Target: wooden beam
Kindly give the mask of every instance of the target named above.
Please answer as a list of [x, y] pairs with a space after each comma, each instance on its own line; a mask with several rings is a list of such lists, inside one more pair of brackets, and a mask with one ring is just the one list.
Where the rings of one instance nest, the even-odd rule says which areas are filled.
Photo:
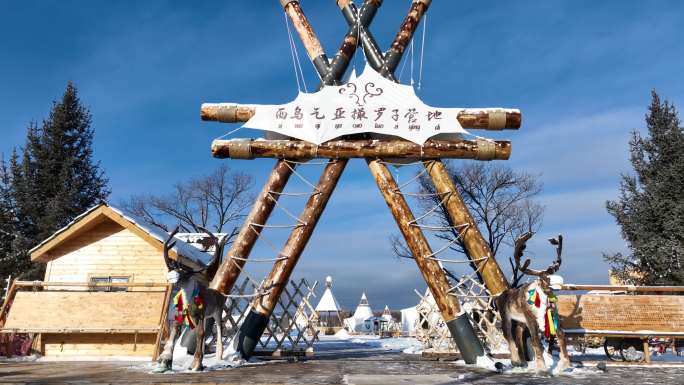
[[622, 285], [619, 286], [615, 285], [592, 285], [570, 284], [566, 284], [562, 286], [562, 290], [585, 291], [595, 290], [604, 291], [615, 291], [638, 292], [670, 292], [674, 293], [679, 292], [684, 292], [684, 286], [644, 286]]
[[314, 65], [322, 80], [324, 75], [329, 72], [329, 62], [320, 42], [317, 37], [312, 27], [305, 16], [298, 0], [279, 0], [285, 12], [292, 22], [305, 48], [310, 59]]
[[[295, 164], [287, 164], [280, 160], [273, 169], [261, 193], [255, 202], [252, 209], [226, 258], [211, 282], [210, 288], [219, 291], [225, 295], [229, 294], [243, 267], [258, 237], [287, 181], [294, 170]], [[329, 85], [337, 83], [346, 70], [351, 58], [357, 49], [358, 29], [350, 28], [344, 38], [340, 48], [328, 67], [322, 65], [314, 60], [314, 64], [322, 79], [319, 89], [325, 85]], [[306, 46], [308, 53], [324, 57], [322, 47], [319, 52], [320, 43], [316, 44], [317, 38], [313, 34], [314, 44]], [[288, 16], [298, 18], [298, 23], [308, 23], [299, 9], [300, 14], [288, 14]], [[310, 26], [302, 24], [299, 29], [314, 33]], [[282, 0], [281, 5], [286, 8], [290, 7], [288, 0]], [[369, 15], [365, 22], [369, 23], [375, 13]], [[237, 113], [236, 117], [247, 118], [241, 113]], [[298, 3], [292, 6], [299, 7]], [[317, 52], [311, 51], [312, 47]]]
[[15, 281], [14, 284], [17, 288], [29, 288], [38, 287], [42, 288], [47, 287], [94, 287], [92, 288], [101, 287], [120, 287], [124, 288], [139, 287], [145, 287], [147, 288], [152, 287], [167, 288], [169, 284], [161, 282], [135, 282], [119, 283], [113, 282], [109, 283], [97, 282], [56, 282], [34, 281]]
[[0, 328], [2, 328], [5, 324], [10, 307], [17, 291], [17, 283], [16, 278], [10, 286], [8, 290], [5, 294], [5, 296], [2, 307], [0, 310]]
[[299, 224], [291, 232], [285, 245], [281, 251], [269, 274], [261, 286], [266, 293], [262, 296], [256, 297], [252, 303], [251, 308], [243, 323], [237, 336], [237, 349], [243, 357], [249, 358], [253, 353], [257, 343], [268, 324], [271, 315], [311, 235], [348, 161], [347, 159], [330, 160], [324, 170], [314, 191], [308, 200], [298, 220]]
[[428, 140], [422, 146], [415, 143], [403, 140], [337, 140], [329, 141], [319, 145], [304, 141], [292, 140], [256, 140], [248, 139], [240, 140], [214, 140], [212, 144], [212, 155], [217, 158], [247, 159], [262, 158], [277, 158], [300, 159], [327, 158], [335, 159], [342, 158], [397, 158], [420, 159], [451, 158], [485, 160], [507, 160], [510, 156], [512, 144], [508, 141], [490, 141], [481, 139], [471, 140]]
[[169, 323], [167, 322], [168, 316], [169, 307], [173, 286], [172, 284], [168, 284], [166, 290], [166, 294], [159, 322], [160, 327], [157, 334], [155, 341], [155, 345], [152, 358], [153, 361], [156, 361], [161, 353], [163, 337], [169, 327]]
[[385, 76], [394, 72], [411, 40], [416, 29], [422, 18], [427, 11], [431, 3], [431, 0], [413, 0], [408, 13], [401, 25], [399, 30], [392, 43], [391, 47], [385, 55], [384, 60], [385, 64], [380, 72]]
[[326, 166], [313, 193], [309, 198], [299, 218], [300, 225], [293, 229], [280, 253], [277, 257], [282, 258], [275, 262], [273, 267], [262, 287], [269, 292], [264, 296], [254, 300], [253, 307], [259, 314], [270, 315], [288, 282], [293, 270], [309, 240], [332, 194], [347, 163], [346, 159], [331, 160]]
[[0, 333], [4, 334], [17, 333], [29, 333], [62, 334], [88, 334], [92, 333], [103, 334], [132, 334], [136, 333], [145, 334], [156, 334], [160, 332], [160, 327], [155, 327], [153, 328], [9, 328], [0, 330]]
[[286, 160], [279, 160], [274, 167], [240, 230], [231, 247], [210, 283], [209, 288], [217, 291], [225, 295], [229, 294], [249, 256], [251, 251], [267, 220], [274, 208], [286, 184], [297, 165]]
[[492, 295], [496, 295], [506, 290], [509, 286], [506, 278], [491, 252], [476, 223], [448, 173], [444, 164], [439, 160], [424, 162], [424, 166], [431, 178], [436, 192], [445, 198], [443, 204], [448, 214], [450, 222], [453, 226], [467, 224], [466, 228], [460, 233], [468, 256], [479, 271], [485, 285]]
[[445, 274], [438, 261], [433, 258], [433, 253], [419, 226], [414, 225], [415, 219], [395, 180], [388, 169], [380, 160], [367, 160], [369, 168], [406, 242], [414, 257], [415, 261], [433, 296], [443, 318], [447, 322], [456, 318], [460, 312], [460, 306], [456, 297], [448, 295], [450, 285]]
[[[492, 130], [515, 129], [520, 128], [522, 119], [521, 112], [516, 109], [488, 108], [469, 108], [463, 110], [458, 114], [457, 118], [462, 127], [468, 129], [481, 129]], [[200, 109], [200, 116], [203, 121], [210, 121], [226, 123], [231, 123], [246, 122], [254, 116], [255, 112], [255, 107], [250, 105], [243, 105], [231, 103], [203, 103]]]

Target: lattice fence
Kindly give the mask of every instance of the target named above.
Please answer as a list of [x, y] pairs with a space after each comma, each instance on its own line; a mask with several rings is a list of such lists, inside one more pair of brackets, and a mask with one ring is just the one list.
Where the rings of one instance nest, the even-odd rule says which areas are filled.
[[501, 321], [499, 313], [493, 307], [493, 298], [486, 288], [477, 278], [472, 275], [465, 275], [450, 289], [450, 293], [458, 298], [463, 310], [465, 310], [469, 315], [478, 335], [484, 343], [485, 347], [493, 353], [504, 353], [508, 352], [508, 346], [501, 330]]
[[433, 352], [455, 352], [458, 350], [435, 302], [430, 296], [422, 296], [419, 292], [415, 291], [420, 298], [419, 303], [416, 308], [418, 317], [415, 326], [416, 334], [416, 338], [423, 343], [424, 349]]
[[[312, 351], [314, 342], [318, 340], [318, 317], [314, 307], [311, 303], [317, 281], [311, 285], [303, 278], [297, 282], [292, 279], [283, 291], [264, 334], [259, 342], [257, 351], [280, 352]], [[232, 340], [247, 315], [255, 293], [261, 293], [261, 286], [247, 276], [243, 281], [234, 286], [230, 296], [226, 302], [223, 322], [227, 331], [225, 339], [227, 343]]]

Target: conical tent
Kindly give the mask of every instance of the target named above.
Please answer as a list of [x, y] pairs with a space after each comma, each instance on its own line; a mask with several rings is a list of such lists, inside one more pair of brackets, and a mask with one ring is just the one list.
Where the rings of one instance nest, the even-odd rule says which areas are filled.
[[315, 309], [318, 312], [339, 312], [341, 309], [332, 292], [332, 277], [328, 276], [326, 279], [326, 287], [324, 292], [320, 300]]
[[345, 319], [345, 325], [351, 332], [355, 332], [364, 333], [372, 332], [372, 325], [363, 321], [373, 318], [373, 313], [371, 308], [368, 302], [365, 292], [364, 292], [356, 309], [354, 313], [351, 317]]
[[326, 288], [320, 300], [315, 309], [318, 315], [321, 326], [328, 327], [338, 327], [342, 326], [342, 320], [340, 314], [341, 309], [332, 292], [332, 277], [328, 276], [326, 279]]
[[392, 322], [393, 320], [389, 307], [386, 305], [382, 314], [382, 318], [386, 320], [388, 322]]

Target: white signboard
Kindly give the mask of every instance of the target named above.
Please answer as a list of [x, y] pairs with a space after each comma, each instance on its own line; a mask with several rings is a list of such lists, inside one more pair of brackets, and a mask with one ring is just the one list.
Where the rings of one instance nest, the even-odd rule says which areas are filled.
[[270, 131], [318, 144], [345, 135], [360, 133], [375, 133], [397, 136], [416, 143], [421, 144], [434, 135], [446, 133], [466, 133], [459, 123], [457, 117], [462, 108], [442, 108], [427, 106], [417, 97], [412, 86], [398, 84], [384, 78], [367, 65], [362, 74], [358, 77], [353, 73], [348, 83], [340, 86], [327, 86], [314, 93], [300, 93], [294, 101], [283, 105], [249, 105], [256, 110], [254, 116], [242, 127]]

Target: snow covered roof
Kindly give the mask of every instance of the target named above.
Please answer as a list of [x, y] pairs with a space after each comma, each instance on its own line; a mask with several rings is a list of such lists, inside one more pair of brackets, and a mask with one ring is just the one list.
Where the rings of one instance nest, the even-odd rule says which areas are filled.
[[332, 292], [332, 279], [329, 275], [326, 279], [326, 288], [321, 298], [315, 309], [318, 313], [320, 311], [327, 312], [339, 312], [341, 309]]
[[352, 318], [365, 320], [366, 319], [374, 316], [371, 308], [369, 304], [366, 296], [364, 292], [358, 305], [352, 317]]
[[[75, 218], [74, 220], [30, 250], [31, 260], [39, 262], [46, 262], [50, 260], [48, 252], [69, 238], [93, 227], [107, 218], [128, 229], [160, 248], [168, 236], [167, 232], [147, 223], [140, 218], [126, 214], [121, 210], [106, 203], [102, 203], [91, 208]], [[212, 256], [177, 238], [176, 243], [170, 251], [170, 257], [176, 259], [185, 264], [206, 265], [210, 260]]]
[[340, 311], [341, 309], [338, 303], [334, 297], [330, 288], [326, 288], [320, 300], [315, 309], [317, 312], [322, 311]]
[[[179, 239], [196, 248], [206, 253], [213, 253], [215, 249], [215, 242], [210, 236], [205, 233], [182, 233], [180, 232], [175, 235], [175, 238]], [[214, 236], [220, 239], [228, 235], [227, 233], [214, 233]]]

